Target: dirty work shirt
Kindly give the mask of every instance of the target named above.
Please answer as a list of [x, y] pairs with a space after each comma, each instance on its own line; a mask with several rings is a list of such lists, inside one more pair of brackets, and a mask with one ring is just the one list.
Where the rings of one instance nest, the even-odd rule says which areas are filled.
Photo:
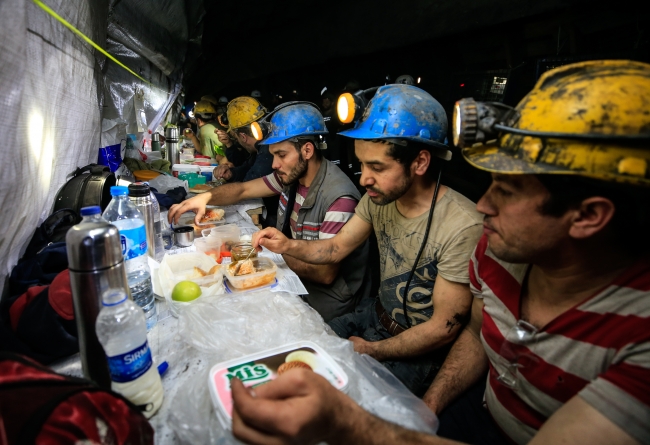
[[[328, 239], [334, 237], [345, 224], [354, 214], [355, 207], [357, 206], [357, 201], [354, 197], [348, 196], [342, 196], [332, 203], [328, 209], [318, 231], [318, 239]], [[314, 229], [304, 224], [297, 228], [297, 220], [300, 209], [309, 191], [309, 187], [298, 184], [293, 210], [290, 216], [290, 228], [293, 239], [303, 239], [303, 231], [309, 231]], [[263, 179], [268, 188], [276, 194], [281, 195], [284, 188], [275, 172], [264, 177]], [[288, 204], [282, 195], [280, 199], [284, 207]]]
[[[200, 144], [200, 148], [201, 154], [214, 158], [215, 154], [224, 155], [222, 147], [223, 144], [218, 140], [218, 135], [214, 132], [216, 128], [212, 123], [206, 123], [200, 128], [199, 132], [198, 137]], [[215, 146], [219, 148], [216, 152], [214, 149]]]
[[[436, 203], [432, 224], [427, 243], [409, 288], [409, 293], [407, 301], [409, 317], [413, 326], [429, 320], [433, 314], [432, 299], [432, 290], [438, 275], [449, 281], [460, 283], [469, 283], [468, 266], [470, 258], [482, 232], [482, 215], [475, 210], [475, 204], [465, 197], [448, 187], [446, 192]], [[395, 202], [382, 206], [374, 204], [366, 194], [362, 198], [356, 209], [356, 215], [366, 222], [372, 224], [377, 237], [380, 256], [380, 279], [379, 298], [382, 305], [391, 317], [403, 326], [407, 326], [403, 311], [403, 294], [407, 279], [421, 245], [426, 228], [428, 217], [428, 211], [416, 218], [406, 218], [399, 213]]]

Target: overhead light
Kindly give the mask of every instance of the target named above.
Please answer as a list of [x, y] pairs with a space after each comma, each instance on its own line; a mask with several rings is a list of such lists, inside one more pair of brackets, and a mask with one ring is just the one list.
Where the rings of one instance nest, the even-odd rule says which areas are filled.
[[418, 85], [421, 81], [421, 77], [418, 77], [417, 81]]

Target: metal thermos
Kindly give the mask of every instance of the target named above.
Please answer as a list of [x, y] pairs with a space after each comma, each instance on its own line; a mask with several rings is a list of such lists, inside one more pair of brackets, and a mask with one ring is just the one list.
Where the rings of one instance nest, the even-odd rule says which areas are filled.
[[82, 365], [85, 377], [104, 388], [110, 388], [111, 381], [105, 353], [97, 338], [95, 328], [96, 318], [102, 307], [102, 294], [110, 288], [121, 289], [128, 293], [128, 287], [119, 232], [116, 227], [101, 219], [90, 221], [85, 220], [69, 229], [66, 240], [72, 292]]
[[154, 216], [153, 203], [150, 194], [150, 187], [144, 183], [138, 182], [128, 186], [130, 200], [138, 209], [144, 218], [145, 224], [147, 243], [147, 253], [152, 259], [156, 259], [156, 230]]
[[157, 132], [153, 132], [155, 133], [152, 133], [151, 146], [152, 151], [156, 151], [160, 152], [161, 150], [160, 140], [160, 136]]
[[165, 131], [165, 136], [166, 158], [172, 165], [180, 163], [179, 127], [168, 127]]

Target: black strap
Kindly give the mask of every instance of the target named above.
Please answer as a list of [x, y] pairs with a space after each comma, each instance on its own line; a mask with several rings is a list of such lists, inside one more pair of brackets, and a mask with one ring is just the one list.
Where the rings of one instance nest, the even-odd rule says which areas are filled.
[[104, 172], [111, 172], [109, 167], [93, 163], [77, 169], [73, 172], [72, 177], [76, 177], [86, 172], [90, 172], [92, 176], [93, 175], [100, 175]]
[[293, 237], [291, 231], [290, 221], [293, 208], [295, 203], [295, 199], [297, 191], [297, 184], [293, 184], [289, 190], [289, 194], [286, 207], [285, 208], [285, 212], [282, 229], [282, 232], [287, 238], [292, 239]]

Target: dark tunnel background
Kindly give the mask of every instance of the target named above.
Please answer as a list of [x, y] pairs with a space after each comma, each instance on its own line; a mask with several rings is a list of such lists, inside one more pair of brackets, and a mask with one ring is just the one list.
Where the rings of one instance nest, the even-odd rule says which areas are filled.
[[[530, 90], [543, 72], [556, 66], [584, 60], [610, 58], [650, 62], [650, 16], [642, 2], [620, 2], [481, 0], [471, 2], [450, 0], [397, 2], [383, 0], [314, 2], [290, 0], [282, 2], [243, 1], [229, 3], [205, 2], [206, 13], [202, 21], [202, 33], [191, 47], [185, 67], [185, 103], [189, 108], [203, 95], [225, 96], [229, 99], [258, 90], [262, 93], [262, 101], [270, 110], [278, 102], [300, 99], [321, 104], [320, 92], [325, 87], [337, 97], [348, 81], [356, 80], [363, 89], [391, 82], [400, 75], [408, 74], [421, 81], [418, 85], [436, 98], [447, 110], [449, 121], [454, 102], [463, 97], [500, 101], [513, 106]], [[476, 201], [489, 183], [489, 176], [468, 166], [455, 148], [452, 162], [445, 166], [445, 182]], [[344, 169], [355, 162], [349, 142], [342, 141], [341, 165]], [[353, 165], [349, 173], [358, 184], [358, 166]]]

